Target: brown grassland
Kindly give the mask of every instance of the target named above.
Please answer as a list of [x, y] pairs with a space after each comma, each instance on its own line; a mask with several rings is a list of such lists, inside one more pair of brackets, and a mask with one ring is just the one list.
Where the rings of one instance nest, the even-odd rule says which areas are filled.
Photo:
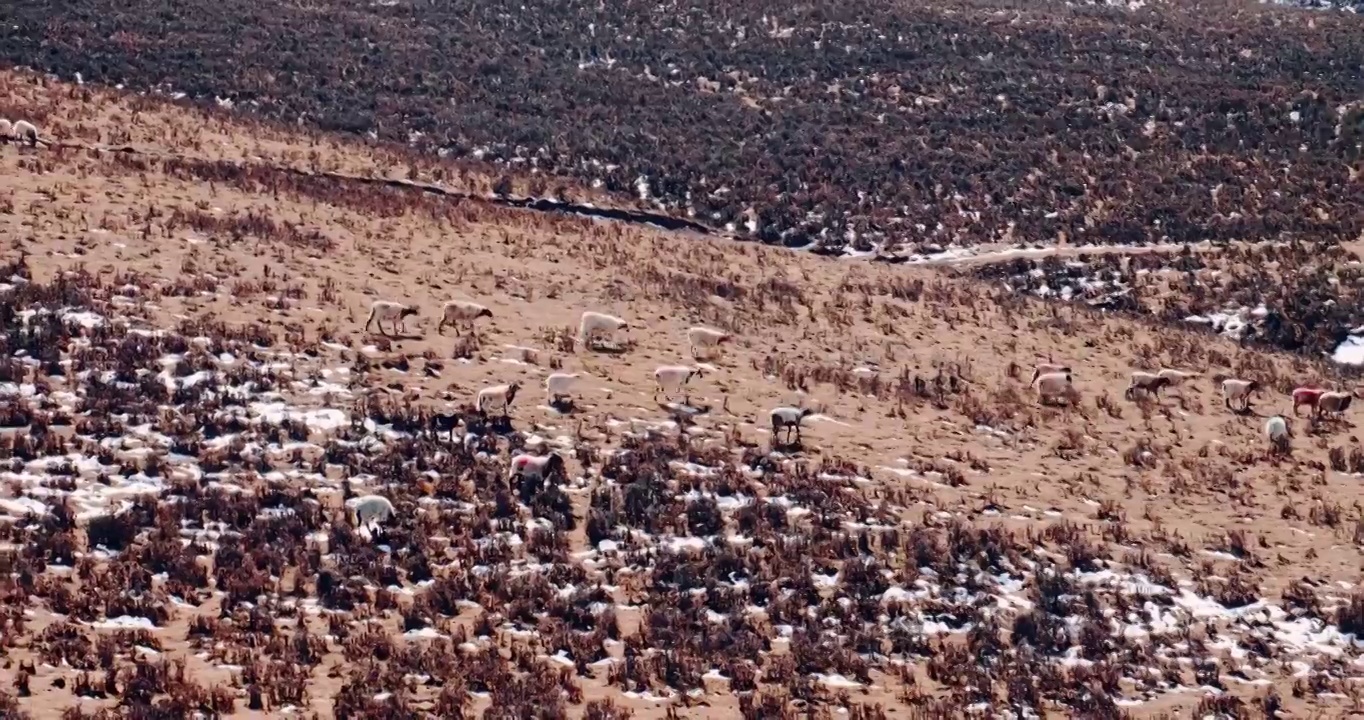
[[[1353, 412], [1314, 429], [1297, 419], [1292, 454], [1270, 457], [1261, 427], [1296, 384], [1339, 381], [1325, 364], [1245, 347], [1207, 332], [1135, 321], [1045, 302], [947, 269], [827, 260], [810, 254], [338, 179], [321, 171], [417, 179], [477, 193], [489, 187], [476, 168], [423, 164], [389, 149], [10, 72], [0, 74], [5, 113], [39, 117], [53, 147], [0, 146], [0, 244], [15, 275], [0, 298], [8, 359], [0, 374], [0, 717], [597, 717], [1204, 717], [1338, 717], [1364, 710], [1356, 632], [1364, 631], [1364, 590], [1359, 589], [1364, 451], [1354, 434]], [[524, 385], [510, 411], [515, 431], [452, 443], [417, 435], [426, 413], [466, 406], [481, 387], [518, 380]], [[692, 409], [654, 400], [654, 367], [691, 362], [684, 331], [703, 322], [738, 338], [690, 389]], [[528, 495], [505, 485], [507, 459], [518, 448], [557, 450], [569, 460], [564, 486]], [[339, 507], [351, 491], [388, 495], [398, 510], [381, 539], [369, 541], [347, 527]], [[579, 313], [594, 308], [631, 321], [623, 352], [595, 352], [571, 342]], [[1028, 383], [1034, 363], [1049, 358], [1075, 368], [1076, 406], [1041, 407]], [[781, 404], [814, 406], [799, 449], [770, 453], [769, 409]], [[1158, 399], [1123, 399], [1129, 372], [1165, 366], [1200, 374]], [[368, 303], [381, 298], [420, 305], [401, 339], [363, 332]], [[440, 302], [461, 297], [491, 308], [473, 338], [435, 332]], [[1225, 409], [1215, 376], [1258, 379], [1267, 387], [1248, 416]], [[553, 368], [582, 373], [571, 415], [546, 407], [542, 381]], [[349, 421], [334, 427], [268, 418], [262, 403]]]

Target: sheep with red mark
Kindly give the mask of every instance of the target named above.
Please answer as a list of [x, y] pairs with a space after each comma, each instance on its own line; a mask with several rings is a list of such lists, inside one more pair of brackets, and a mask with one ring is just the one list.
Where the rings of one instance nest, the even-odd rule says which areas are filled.
[[1329, 391], [1323, 388], [1308, 386], [1295, 388], [1292, 392], [1293, 408], [1293, 414], [1297, 416], [1299, 407], [1303, 405], [1308, 405], [1315, 414], [1320, 397]]
[[547, 479], [556, 478], [561, 482], [566, 479], [566, 469], [564, 460], [560, 455], [553, 453], [543, 456], [522, 453], [513, 457], [509, 463], [508, 484], [514, 484], [518, 492], [525, 498], [530, 498], [542, 490]]
[[509, 466], [508, 480], [523, 479], [542, 479], [556, 476], [562, 478], [566, 472], [564, 460], [560, 455], [553, 453], [542, 456], [522, 453], [514, 456], [511, 460]]

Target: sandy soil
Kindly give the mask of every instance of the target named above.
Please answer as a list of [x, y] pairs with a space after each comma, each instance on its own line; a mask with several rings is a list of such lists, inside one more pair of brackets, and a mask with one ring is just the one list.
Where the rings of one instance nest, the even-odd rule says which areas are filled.
[[[1246, 351], [1212, 336], [1086, 316], [1023, 299], [1011, 307], [982, 303], [984, 288], [925, 268], [834, 261], [788, 251], [600, 222], [426, 199], [399, 203], [380, 191], [335, 192], [331, 199], [247, 182], [217, 182], [115, 153], [0, 147], [0, 235], [9, 254], [26, 253], [38, 279], [81, 266], [104, 277], [137, 272], [164, 284], [208, 272], [223, 280], [216, 293], [162, 298], [149, 311], [153, 325], [209, 315], [231, 324], [252, 322], [346, 347], [337, 357], [433, 354], [446, 361], [438, 377], [378, 369], [365, 382], [442, 410], [470, 401], [482, 386], [519, 380], [526, 386], [512, 412], [518, 427], [550, 436], [580, 432], [610, 447], [622, 428], [667, 427], [667, 415], [654, 400], [653, 368], [690, 361], [684, 332], [698, 322], [733, 330], [739, 339], [691, 391], [694, 404], [711, 406], [698, 425], [766, 445], [768, 409], [778, 404], [817, 403], [821, 410], [804, 428], [805, 458], [849, 460], [880, 488], [904, 491], [931, 510], [1032, 533], [1064, 519], [1109, 542], [1115, 515], [1124, 518], [1121, 548], [1149, 548], [1178, 577], [1198, 579], [1242, 570], [1256, 576], [1261, 596], [1276, 604], [1288, 582], [1309, 577], [1329, 603], [1345, 602], [1359, 577], [1360, 479], [1323, 468], [1329, 447], [1355, 444], [1353, 416], [1324, 436], [1299, 436], [1292, 460], [1264, 461], [1263, 416], [1288, 408], [1283, 393], [1269, 390], [1250, 417], [1226, 411], [1210, 377], [1247, 368], [1307, 379], [1317, 371], [1298, 360]], [[11, 108], [41, 111], [44, 128], [63, 141], [121, 144], [174, 155], [374, 172], [386, 162], [382, 151], [338, 141], [309, 141], [188, 111], [146, 105], [121, 129], [110, 121], [129, 112], [129, 99], [3, 75]], [[978, 407], [974, 419], [960, 409], [838, 389], [829, 379], [851, 380], [853, 367], [879, 366], [886, 381], [904, 373], [930, 378], [947, 363], [957, 366]], [[559, 352], [549, 333], [572, 327], [587, 308], [610, 312], [632, 322], [628, 353]], [[1274, 685], [1294, 718], [1362, 709], [1341, 692], [1293, 696], [1293, 669], [1262, 667], [1263, 682], [1228, 684], [1228, 692], [1253, 700]], [[71, 669], [40, 664], [18, 704], [35, 718], [54, 718], [78, 703], [88, 712], [113, 702], [73, 698]], [[1074, 367], [1083, 410], [1040, 409], [1026, 383], [1034, 362], [1048, 357]], [[493, 309], [467, 362], [451, 358], [466, 341], [436, 333], [434, 314], [443, 300], [473, 299]], [[214, 600], [158, 629], [165, 657], [181, 659], [201, 684], [232, 683], [232, 672], [199, 657], [182, 639], [194, 613], [216, 614]], [[1145, 407], [1122, 399], [1129, 371], [1159, 365], [1203, 373], [1171, 396]], [[379, 298], [421, 306], [409, 336], [390, 344], [361, 330], [369, 303]], [[545, 407], [542, 383], [551, 366], [582, 374], [579, 414], [569, 420]], [[249, 215], [312, 232], [335, 246], [233, 232], [205, 218], [241, 219]], [[53, 621], [50, 609], [36, 605], [0, 676], [9, 688], [33, 636]], [[338, 680], [325, 671], [345, 660], [334, 648], [312, 679], [310, 709], [327, 718]], [[1197, 688], [1123, 708], [1135, 716], [1189, 712], [1203, 695]], [[583, 679], [585, 698], [610, 696], [642, 717], [662, 716], [661, 704], [624, 695], [597, 679]], [[717, 685], [704, 706], [678, 710], [685, 718], [737, 715], [735, 696]], [[857, 699], [896, 708], [894, 683], [883, 680]], [[1255, 564], [1224, 552], [1229, 533], [1245, 533]], [[964, 485], [952, 487], [915, 467], [960, 467]], [[1123, 454], [1148, 441], [1149, 463], [1129, 465]], [[241, 703], [236, 717], [278, 716]], [[298, 407], [323, 406], [324, 397], [298, 397]], [[1168, 552], [1177, 537], [1191, 549], [1184, 557]], [[1118, 410], [1112, 415], [1095, 405], [1103, 395]], [[1348, 641], [1341, 649], [1348, 661], [1361, 653]], [[589, 549], [580, 530], [572, 552]], [[796, 391], [784, 379], [803, 381], [809, 393]], [[1340, 510], [1325, 522], [1321, 507]]]

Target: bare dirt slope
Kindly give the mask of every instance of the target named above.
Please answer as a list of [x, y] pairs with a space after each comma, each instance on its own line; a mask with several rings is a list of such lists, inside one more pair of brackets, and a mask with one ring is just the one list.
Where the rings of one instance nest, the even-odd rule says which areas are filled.
[[[814, 682], [759, 679], [764, 697], [788, 690], [811, 706], [863, 713], [862, 705], [942, 714], [1007, 712], [1024, 694], [1005, 680], [1045, 666], [1058, 686], [1036, 689], [1041, 714], [1071, 716], [1079, 687], [1135, 716], [1241, 707], [1218, 694], [1244, 698], [1246, 716], [1260, 716], [1271, 691], [1284, 718], [1356, 710], [1354, 677], [1361, 674], [1348, 606], [1359, 578], [1360, 476], [1329, 469], [1329, 448], [1357, 449], [1351, 417], [1316, 436], [1298, 421], [1294, 455], [1280, 462], [1266, 459], [1262, 417], [1287, 408], [1286, 386], [1319, 372], [1301, 361], [1243, 350], [1222, 339], [1049, 307], [927, 269], [836, 262], [794, 252], [494, 206], [291, 174], [280, 166], [402, 176], [385, 151], [231, 123], [221, 117], [0, 75], [11, 109], [35, 116], [62, 143], [129, 145], [139, 153], [0, 147], [0, 241], [11, 260], [23, 254], [37, 284], [82, 267], [110, 288], [134, 286], [122, 302], [100, 301], [141, 327], [169, 329], [188, 319], [264, 328], [296, 354], [281, 366], [313, 383], [285, 387], [281, 401], [298, 414], [330, 408], [348, 419], [365, 393], [445, 411], [469, 402], [482, 386], [519, 380], [524, 387], [512, 410], [515, 427], [568, 454], [575, 524], [562, 555], [595, 583], [617, 559], [611, 544], [589, 541], [590, 487], [605, 484], [600, 464], [583, 473], [581, 447], [605, 458], [632, 433], [653, 429], [676, 445], [677, 427], [654, 398], [653, 368], [690, 361], [684, 332], [698, 322], [733, 331], [738, 340], [691, 389], [699, 445], [767, 450], [769, 409], [780, 404], [814, 405], [797, 459], [814, 482], [845, 482], [805, 509], [834, 530], [865, 534], [870, 519], [832, 514], [854, 495], [902, 534], [942, 531], [946, 548], [964, 533], [1003, 528], [1017, 572], [972, 571], [1001, 644], [1020, 648], [1018, 616], [1039, 612], [1044, 557], [1069, 576], [1075, 591], [1057, 595], [1073, 605], [1048, 648], [1010, 655], [984, 700], [976, 676], [931, 665], [951, 647], [970, 647], [983, 664], [973, 624], [931, 619], [950, 601], [946, 578], [882, 539], [867, 550], [904, 588], [944, 584], [940, 597], [881, 617], [913, 616], [929, 650], [872, 652], [865, 683], [828, 665]], [[299, 711], [332, 717], [339, 692], [352, 700], [373, 662], [327, 631], [330, 608], [307, 619], [323, 640], [301, 705], [280, 700], [249, 710], [250, 658], [187, 640], [195, 618], [229, 616], [223, 593], [205, 589], [200, 604], [181, 597], [151, 631], [160, 649], [129, 640], [114, 656], [117, 692], [130, 693], [139, 664], [181, 659], [194, 683], [231, 688], [237, 718]], [[62, 622], [92, 636], [111, 630], [54, 610], [49, 592], [31, 591], [22, 632], [6, 633], [4, 686], [35, 719], [116, 706], [118, 696], [76, 698], [76, 663], [52, 662], [44, 630]], [[701, 667], [703, 693], [668, 685], [661, 670], [647, 689], [613, 677], [609, 662], [577, 677], [583, 700], [606, 698], [640, 716], [713, 717], [740, 711], [732, 664]], [[589, 352], [560, 341], [588, 308], [629, 319], [631, 347], [622, 354]], [[1082, 400], [1075, 409], [1040, 408], [1027, 383], [1034, 361], [1048, 358], [1071, 365]], [[423, 309], [409, 336], [392, 341], [361, 331], [368, 305], [375, 298], [414, 303]], [[1123, 400], [1128, 372], [1162, 365], [1202, 374], [1155, 403]], [[474, 342], [436, 333], [434, 314], [443, 300], [473, 299], [493, 309]], [[836, 610], [853, 560], [813, 557], [830, 539], [820, 535], [788, 559], [829, 569], [810, 604]], [[435, 712], [437, 686], [393, 690], [376, 670], [373, 715]], [[672, 596], [620, 579], [611, 584], [623, 636]], [[1249, 417], [1225, 410], [1211, 378], [1218, 373], [1261, 378], [1272, 385]], [[581, 374], [577, 412], [566, 417], [545, 406], [542, 379], [555, 367]], [[755, 665], [765, 669], [800, 640], [760, 613], [751, 630], [773, 641]], [[353, 611], [400, 633], [403, 609], [426, 586], [402, 580], [395, 607]], [[12, 504], [30, 495], [31, 472], [0, 483], [12, 523], [28, 523]], [[509, 651], [523, 636], [503, 626], [488, 641]], [[471, 687], [468, 712], [503, 701]], [[319, 592], [299, 570], [288, 579], [305, 599]], [[645, 577], [661, 556], [631, 547]], [[439, 628], [461, 624], [477, 640], [473, 608]], [[1137, 599], [1123, 599], [1128, 575], [1144, 579]], [[858, 367], [879, 367], [877, 380], [859, 388]], [[796, 677], [824, 660], [806, 651]], [[480, 564], [454, 550], [449, 568]], [[339, 491], [340, 476], [328, 470], [323, 485]], [[623, 657], [622, 643], [610, 640], [607, 656]], [[442, 496], [429, 486], [404, 492]], [[650, 532], [619, 540], [643, 544]], [[553, 667], [553, 648], [538, 652]]]

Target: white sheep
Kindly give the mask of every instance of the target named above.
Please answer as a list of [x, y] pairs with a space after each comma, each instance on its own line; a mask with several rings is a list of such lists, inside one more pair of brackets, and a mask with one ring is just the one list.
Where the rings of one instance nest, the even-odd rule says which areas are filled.
[[1328, 413], [1339, 416], [1345, 412], [1351, 404], [1353, 398], [1353, 394], [1346, 392], [1330, 391], [1322, 394], [1317, 401], [1316, 410], [1318, 416]]
[[409, 316], [416, 316], [419, 312], [417, 308], [391, 301], [381, 300], [376, 300], [372, 302], [364, 330], [368, 332], [372, 324], [377, 323], [380, 334], [387, 335], [383, 326], [383, 322], [388, 321], [396, 332], [405, 333], [405, 318]]
[[690, 351], [693, 357], [697, 359], [709, 358], [724, 343], [732, 339], [731, 335], [722, 331], [704, 326], [693, 326], [687, 332], [687, 336], [690, 346]]
[[1191, 377], [1195, 377], [1199, 375], [1198, 373], [1187, 372], [1174, 369], [1163, 368], [1157, 372], [1157, 376], [1167, 378], [1169, 387], [1178, 387], [1182, 385], [1184, 381]]
[[573, 388], [581, 374], [557, 372], [550, 374], [546, 379], [545, 384], [548, 404], [552, 406], [562, 401], [562, 399], [570, 396]]
[[1056, 372], [1044, 373], [1036, 378], [1036, 384], [1040, 402], [1045, 405], [1050, 403], [1057, 398], [1064, 398], [1069, 402], [1070, 396], [1074, 391], [1072, 383], [1072, 375], [1070, 370]]
[[702, 367], [696, 366], [666, 365], [657, 367], [654, 373], [657, 386], [654, 396], [657, 400], [657, 391], [662, 390], [667, 398], [679, 390], [684, 391], [684, 402], [689, 402], [689, 395], [685, 391], [691, 377], [704, 377]]
[[792, 441], [791, 434], [793, 429], [795, 434], [794, 442], [799, 443], [801, 436], [801, 428], [803, 419], [815, 412], [813, 408], [797, 408], [785, 406], [774, 408], [770, 414], [773, 437], [776, 442], [780, 431], [785, 430], [787, 434], [787, 445]]
[[[1221, 386], [1224, 397], [1224, 405], [1229, 409], [1242, 412], [1251, 410], [1250, 397], [1260, 388], [1259, 381], [1228, 378], [1222, 381]], [[1239, 401], [1241, 408], [1233, 407], [1233, 401]]]
[[593, 342], [599, 335], [623, 330], [628, 332], [629, 328], [627, 321], [617, 317], [593, 311], [584, 311], [581, 317], [577, 339], [582, 346], [591, 348]]
[[508, 482], [521, 478], [540, 480], [553, 476], [563, 477], [565, 472], [564, 460], [560, 455], [553, 453], [543, 456], [521, 453], [512, 458], [509, 464]]
[[14, 140], [19, 141], [26, 141], [31, 145], [36, 146], [39, 141], [37, 128], [31, 123], [25, 120], [18, 120], [13, 123], [11, 133]]
[[500, 407], [502, 417], [507, 417], [509, 413], [509, 408], [521, 386], [519, 380], [506, 384], [487, 387], [480, 390], [476, 397], [476, 409], [486, 416], [489, 408]]
[[1045, 374], [1064, 373], [1071, 372], [1071, 368], [1068, 366], [1048, 362], [1046, 363], [1038, 363], [1035, 367], [1034, 372], [1030, 379], [1029, 384], [1036, 382], [1038, 378]]
[[1280, 452], [1285, 452], [1289, 449], [1292, 436], [1291, 429], [1286, 418], [1279, 414], [1268, 419], [1265, 425], [1265, 434], [1273, 449]]
[[1143, 371], [1132, 371], [1129, 386], [1125, 389], [1124, 397], [1129, 400], [1134, 400], [1138, 390], [1148, 395], [1154, 394], [1157, 398], [1161, 388], [1173, 384], [1171, 377]]
[[438, 333], [443, 334], [443, 328], [448, 325], [453, 325], [458, 329], [462, 326], [468, 327], [472, 331], [477, 319], [484, 317], [493, 318], [493, 312], [485, 306], [471, 301], [454, 300], [445, 302], [442, 307], [441, 318], [437, 328]]
[[350, 498], [345, 504], [347, 517], [351, 524], [357, 527], [367, 527], [385, 522], [394, 514], [394, 508], [391, 502], [385, 497], [378, 495], [367, 495]]

